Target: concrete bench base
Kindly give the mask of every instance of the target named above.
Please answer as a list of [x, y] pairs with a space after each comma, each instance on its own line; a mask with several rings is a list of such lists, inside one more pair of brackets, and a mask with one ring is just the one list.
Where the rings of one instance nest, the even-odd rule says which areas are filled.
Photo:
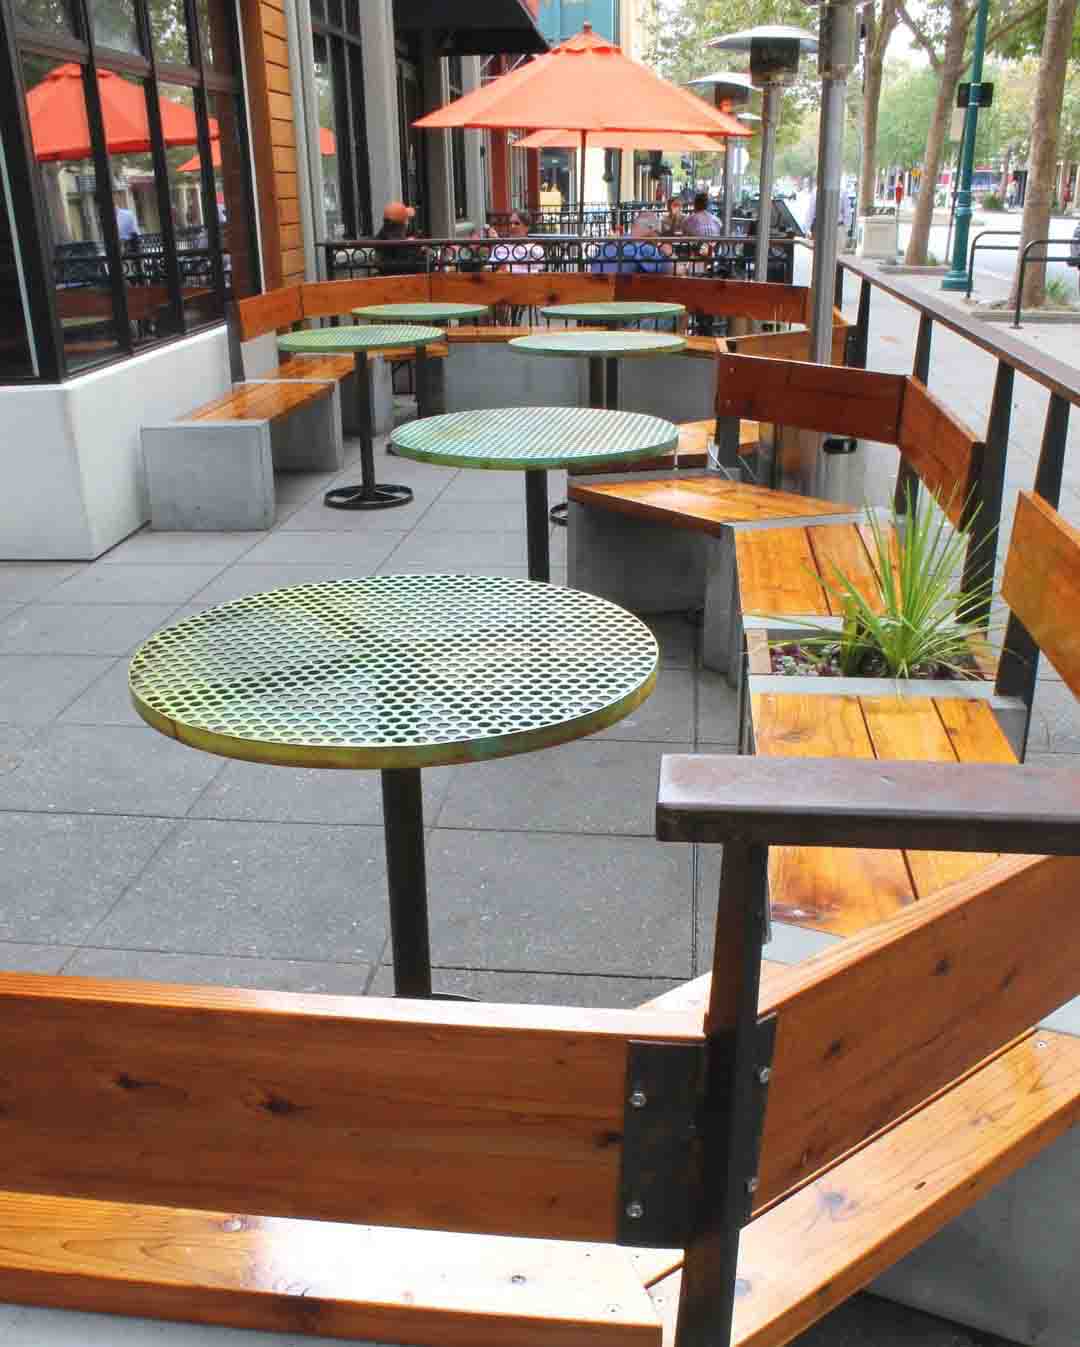
[[446, 412], [517, 406], [582, 406], [588, 404], [588, 362], [583, 359], [538, 358], [521, 354], [504, 345], [491, 343], [453, 344], [445, 360], [428, 363], [444, 366], [442, 403]]
[[166, 425], [142, 427], [142, 440], [152, 528], [156, 530], [200, 531], [264, 530], [272, 526], [275, 510], [273, 470], [335, 472], [343, 462], [339, 387], [333, 386], [331, 394], [276, 420], [176, 421]]

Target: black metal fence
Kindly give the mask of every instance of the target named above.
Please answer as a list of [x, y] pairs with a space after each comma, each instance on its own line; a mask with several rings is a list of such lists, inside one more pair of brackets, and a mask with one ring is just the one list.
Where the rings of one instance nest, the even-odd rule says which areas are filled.
[[[344, 240], [320, 243], [328, 279], [352, 279], [438, 272], [566, 272], [616, 275], [639, 273], [754, 280], [754, 241], [750, 227], [728, 236], [704, 238], [693, 237], [647, 238], [562, 236], [455, 240]], [[774, 235], [770, 241], [768, 280], [792, 284], [794, 237]]]

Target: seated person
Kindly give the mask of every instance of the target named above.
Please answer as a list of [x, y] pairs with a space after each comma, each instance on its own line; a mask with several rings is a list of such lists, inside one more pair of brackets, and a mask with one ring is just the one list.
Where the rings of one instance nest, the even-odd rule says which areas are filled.
[[671, 258], [665, 255], [655, 241], [660, 234], [655, 217], [650, 213], [642, 212], [633, 220], [629, 240], [623, 242], [607, 241], [601, 247], [600, 257], [590, 263], [590, 270], [595, 274], [632, 274], [638, 272], [662, 274], [671, 274], [674, 270], [674, 264]]
[[[375, 265], [380, 275], [387, 276], [424, 273], [427, 269], [427, 262], [422, 248], [414, 244], [403, 243], [396, 246], [377, 250]], [[415, 238], [411, 226], [415, 213], [414, 208], [393, 200], [384, 209], [382, 226], [375, 236], [377, 240], [390, 242]]]

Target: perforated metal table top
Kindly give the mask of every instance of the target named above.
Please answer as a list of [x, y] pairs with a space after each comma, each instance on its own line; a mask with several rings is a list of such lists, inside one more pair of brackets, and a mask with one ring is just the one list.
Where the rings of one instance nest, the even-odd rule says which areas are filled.
[[304, 767], [383, 769], [480, 761], [544, 748], [586, 736], [618, 721], [648, 697], [656, 681], [657, 642], [645, 623], [616, 605], [582, 591], [517, 578], [452, 575], [394, 575], [306, 584], [259, 593], [207, 610], [153, 635], [137, 649], [128, 674], [134, 706], [152, 727], [184, 743], [225, 757]]
[[376, 350], [398, 347], [423, 346], [442, 340], [445, 334], [441, 329], [427, 326], [397, 324], [393, 325], [356, 325], [306, 329], [281, 335], [278, 339], [278, 348], [284, 351], [305, 352], [344, 352]]
[[434, 323], [483, 316], [489, 312], [490, 306], [484, 304], [437, 302], [404, 302], [356, 307], [351, 312], [358, 317], [396, 322]]
[[548, 469], [586, 462], [636, 458], [665, 453], [677, 445], [679, 427], [661, 418], [634, 412], [568, 407], [529, 407], [474, 410], [419, 419], [395, 428], [390, 442], [402, 455], [431, 463], [478, 469]]
[[554, 305], [541, 308], [540, 313], [550, 318], [605, 322], [630, 321], [653, 318], [668, 318], [680, 316], [686, 312], [685, 306], [675, 302], [641, 301], [597, 301]]
[[676, 353], [686, 348], [686, 339], [680, 335], [648, 331], [554, 330], [548, 333], [536, 334], [512, 339], [508, 346], [523, 354], [553, 357], [584, 356], [633, 357]]

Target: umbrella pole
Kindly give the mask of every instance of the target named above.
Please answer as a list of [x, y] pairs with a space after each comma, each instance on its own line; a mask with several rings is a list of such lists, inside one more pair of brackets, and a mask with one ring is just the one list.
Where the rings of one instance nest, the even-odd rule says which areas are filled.
[[583, 129], [580, 133], [579, 164], [579, 236], [584, 238], [584, 205], [585, 183], [585, 157], [587, 132]]

